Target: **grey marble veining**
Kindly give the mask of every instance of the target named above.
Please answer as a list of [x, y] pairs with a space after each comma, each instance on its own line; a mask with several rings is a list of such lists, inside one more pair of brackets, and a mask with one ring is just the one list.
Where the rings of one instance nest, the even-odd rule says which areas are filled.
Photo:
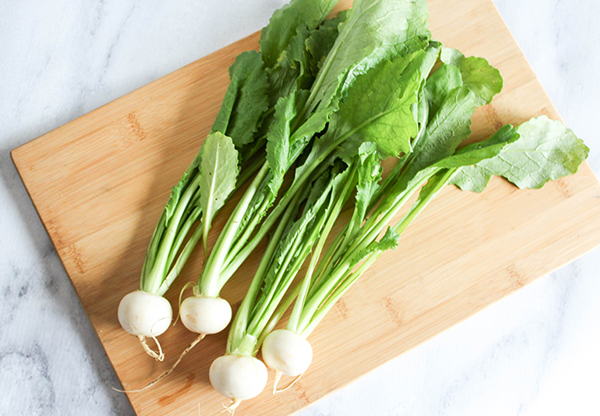
[[[285, 0], [220, 1], [212, 0], [140, 1], [30, 0], [0, 3], [0, 236], [0, 393], [0, 415], [133, 415], [126, 397], [110, 389], [119, 384], [10, 159], [9, 151], [122, 95], [259, 29]], [[303, 416], [361, 415], [600, 415], [597, 375], [600, 371], [600, 278], [600, 250], [596, 249], [577, 261], [528, 286], [306, 409]], [[589, 161], [596, 173], [600, 173], [600, 140], [597, 130], [597, 98], [600, 94], [600, 78], [595, 75], [600, 63], [598, 51], [600, 3], [595, 0], [568, 1], [564, 0], [494, 0], [564, 120], [591, 148]]]

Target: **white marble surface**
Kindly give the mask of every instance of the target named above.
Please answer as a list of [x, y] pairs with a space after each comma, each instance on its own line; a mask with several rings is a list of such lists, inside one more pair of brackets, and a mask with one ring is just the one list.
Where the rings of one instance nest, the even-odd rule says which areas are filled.
[[[91, 327], [9, 157], [10, 150], [97, 107], [259, 29], [285, 0], [218, 1], [66, 0], [0, 1], [0, 208], [0, 406], [0, 415], [133, 415], [126, 397], [109, 389], [118, 381]], [[600, 250], [596, 250], [574, 263], [507, 298], [303, 411], [304, 416], [360, 415], [599, 415], [600, 318]], [[598, 51], [600, 4], [597, 0], [494, 0], [565, 121], [591, 147], [590, 164], [600, 174], [600, 139], [597, 133], [600, 55]]]

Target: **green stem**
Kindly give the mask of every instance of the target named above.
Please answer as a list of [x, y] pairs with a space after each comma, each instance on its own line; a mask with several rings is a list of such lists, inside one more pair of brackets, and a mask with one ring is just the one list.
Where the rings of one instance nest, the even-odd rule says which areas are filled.
[[315, 288], [319, 286], [320, 283], [323, 276], [327, 274], [326, 272], [330, 271], [334, 266], [339, 257], [339, 249], [343, 240], [344, 236], [344, 230], [342, 230], [336, 237], [317, 266], [315, 273], [315, 278], [312, 283], [310, 289], [308, 293], [308, 297], [312, 296]]
[[[294, 238], [294, 242], [290, 248], [285, 247], [286, 251], [284, 261], [279, 268], [278, 274], [275, 278], [270, 291], [259, 310], [255, 312], [255, 317], [249, 328], [248, 332], [257, 337], [263, 332], [265, 327], [269, 322], [272, 316], [305, 260], [312, 250], [315, 243], [321, 238], [324, 225], [330, 217], [332, 204], [334, 212], [338, 205], [343, 205], [349, 192], [348, 193], [349, 181], [347, 181], [342, 189], [342, 192], [336, 197], [334, 188], [330, 188], [322, 195], [332, 199], [325, 205], [321, 205], [314, 214], [313, 220], [310, 220], [308, 224], [316, 218], [316, 221], [308, 228], [309, 234], [305, 236], [306, 227], [301, 228], [302, 232]], [[311, 210], [311, 207], [305, 207], [305, 210]]]
[[258, 347], [260, 348], [264, 340], [274, 329], [278, 323], [290, 306], [298, 294], [301, 289], [300, 285], [297, 285], [285, 298], [283, 301], [281, 301], [278, 307], [271, 317], [268, 323], [263, 330], [258, 340]]
[[[312, 304], [310, 308], [307, 307], [303, 314], [303, 321], [299, 327], [301, 335], [308, 336], [340, 297], [346, 292], [349, 288], [374, 262], [384, 251], [378, 250], [369, 255], [355, 272], [351, 273], [346, 277], [342, 279], [343, 273], [338, 272], [344, 268], [340, 267], [330, 280], [328, 278], [328, 283], [333, 282], [328, 285], [329, 290], [323, 288], [318, 295], [311, 299]], [[395, 230], [400, 236], [406, 229], [448, 182], [458, 169], [448, 169], [436, 175], [434, 186], [428, 190], [426, 195], [420, 197], [410, 210], [393, 229]], [[397, 204], [389, 211], [395, 215], [401, 206]], [[346, 271], [349, 271], [349, 267], [346, 267]]]
[[403, 169], [406, 164], [407, 158], [405, 155], [404, 157], [400, 158], [397, 163], [389, 174], [381, 183], [375, 194], [372, 199], [367, 209], [367, 213], [371, 212], [382, 198], [387, 194], [390, 188], [398, 179]]
[[167, 272], [168, 261], [172, 248], [173, 243], [177, 236], [177, 231], [179, 228], [182, 217], [188, 206], [189, 201], [191, 200], [199, 186], [200, 180], [200, 176], [198, 173], [188, 186], [181, 197], [168, 226], [161, 240], [160, 248], [156, 256], [156, 260], [149, 274], [145, 280], [145, 291], [152, 293], [156, 293], [162, 283], [164, 277]]
[[268, 171], [268, 165], [266, 161], [252, 182], [235, 209], [216, 242], [199, 279], [199, 293], [204, 296], [209, 297], [218, 297], [219, 293], [219, 277], [221, 270], [221, 266], [227, 255], [227, 248], [230, 247], [236, 233], [238, 225], [243, 217], [257, 190]]
[[241, 170], [237, 180], [236, 189], [238, 189], [256, 173], [265, 163], [265, 153], [262, 154], [246, 164]]
[[312, 281], [312, 277], [320, 258], [322, 250], [331, 231], [336, 221], [356, 182], [356, 165], [352, 163], [350, 174], [342, 191], [328, 217], [308, 267], [303, 280], [300, 286], [299, 294], [286, 328], [291, 331], [296, 332], [304, 304], [306, 300]]
[[152, 268], [154, 264], [156, 256], [165, 228], [166, 214], [166, 210], [163, 210], [160, 217], [157, 225], [153, 233], [146, 255], [142, 270], [140, 284], [140, 289], [144, 290], [146, 283], [147, 278], [147, 274]]
[[[228, 351], [256, 351], [267, 326], [276, 324], [272, 319], [274, 314], [283, 314], [280, 305], [289, 287], [317, 241], [322, 240], [322, 229], [329, 230], [332, 225], [325, 226], [334, 212], [338, 213], [349, 195], [354, 179], [354, 169], [352, 169], [350, 179], [345, 181], [340, 192], [335, 192], [334, 182], [330, 182], [326, 190], [319, 195], [317, 205], [307, 205], [297, 224], [294, 219], [304, 191], [297, 193], [285, 213], [268, 245], [266, 253], [262, 258], [250, 288], [235, 319], [234, 325], [230, 331]], [[291, 300], [287, 297], [283, 304], [291, 305]], [[288, 231], [294, 233], [283, 236]]]
[[[406, 192], [393, 208], [397, 209], [390, 210], [385, 217], [378, 221], [376, 217], [370, 217], [363, 226], [353, 242], [351, 246], [342, 247], [343, 239], [343, 232], [338, 235], [340, 241], [329, 257], [325, 266], [313, 284], [309, 293], [309, 298], [313, 300], [311, 308], [314, 311], [323, 300], [329, 295], [329, 291], [337, 285], [339, 279], [341, 279], [344, 273], [350, 266], [350, 259], [351, 255], [367, 247], [381, 232], [387, 223], [386, 218], [389, 221], [406, 201], [410, 197], [411, 193]], [[334, 280], [331, 276], [337, 276]], [[304, 320], [309, 319], [305, 316]]]
[[158, 295], [163, 296], [179, 274], [183, 268], [201, 237], [202, 235], [202, 227], [199, 223], [194, 232], [184, 247], [172, 268], [164, 280], [157, 293]]
[[[299, 238], [295, 239], [293, 246], [288, 251], [285, 260], [280, 269], [278, 274], [274, 279], [279, 283], [273, 285], [266, 298], [262, 303], [260, 308], [255, 314], [248, 328], [248, 333], [258, 337], [262, 332], [284, 295], [296, 274], [296, 270], [300, 268], [312, 246], [307, 248], [305, 244], [300, 253], [295, 253], [303, 236]], [[287, 267], [291, 264], [291, 267]]]
[[246, 295], [236, 315], [229, 332], [227, 347], [227, 352], [230, 353], [236, 349], [245, 335], [248, 324], [249, 316], [254, 306], [255, 299], [262, 284], [264, 278], [283, 233], [295, 210], [295, 205], [298, 203], [300, 193], [292, 202], [289, 208], [283, 216], [270, 240]]
[[400, 235], [417, 216], [442, 189], [448, 182], [456, 172], [458, 168], [444, 170], [438, 177], [438, 181], [432, 189], [427, 194], [424, 198], [420, 198], [416, 204], [411, 209], [407, 215], [394, 227], [394, 231]]
[[180, 228], [178, 232], [177, 236], [173, 243], [172, 249], [169, 256], [167, 263], [167, 269], [170, 267], [182, 244], [193, 224], [197, 221], [201, 214], [201, 208], [197, 205], [194, 210], [190, 213], [184, 223]]
[[380, 251], [376, 251], [367, 257], [367, 258], [356, 271], [350, 274], [345, 278], [342, 281], [334, 290], [316, 312], [307, 326], [299, 330], [297, 333], [305, 337], [308, 337], [329, 311], [341, 297], [362, 274], [372, 265], [382, 252]]
[[353, 243], [346, 251], [346, 253], [353, 253], [365, 247], [377, 238], [379, 235], [391, 220], [412, 195], [417, 190], [430, 178], [436, 173], [432, 172], [417, 183], [416, 183], [411, 187], [401, 192], [395, 199], [391, 207], [382, 213], [375, 213], [370, 217], [362, 228], [361, 232], [357, 237]]
[[307, 300], [297, 324], [297, 328], [302, 328], [307, 326], [323, 301], [328, 297], [330, 291], [336, 287], [339, 281], [347, 272], [350, 265], [348, 261], [338, 265], [327, 278], [323, 283], [319, 290]]
[[[234, 257], [244, 246], [244, 244], [250, 237], [255, 228], [256, 228], [262, 219], [261, 213], [264, 213], [268, 208], [271, 202], [267, 197], [262, 202], [260, 206], [256, 211], [257, 215], [253, 215], [248, 222], [244, 225], [244, 229], [237, 229], [238, 233], [234, 239], [237, 243], [227, 251], [227, 254], [223, 262], [224, 268], [227, 271], [227, 267], [230, 263], [230, 258]], [[219, 291], [227, 282], [233, 273], [231, 274], [225, 272], [220, 274], [219, 281]], [[242, 234], [238, 235], [241, 230]], [[236, 268], [233, 272], [235, 272]]]
[[255, 235], [239, 252], [228, 257], [232, 259], [226, 265], [221, 274], [223, 286], [233, 274], [254, 250], [274, 225], [291, 200], [306, 182], [310, 177], [310, 175], [343, 140], [338, 140], [332, 144], [317, 158], [311, 164], [296, 181], [295, 179], [291, 186], [268, 216]]

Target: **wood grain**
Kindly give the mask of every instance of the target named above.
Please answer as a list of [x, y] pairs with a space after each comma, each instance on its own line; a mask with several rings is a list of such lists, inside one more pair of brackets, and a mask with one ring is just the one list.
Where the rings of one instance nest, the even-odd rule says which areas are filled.
[[[259, 398], [242, 404], [239, 415], [283, 415], [295, 412], [541, 276], [578, 257], [600, 243], [600, 186], [586, 163], [576, 175], [553, 182], [538, 191], [519, 190], [500, 179], [493, 179], [485, 193], [478, 195], [447, 187], [407, 231], [397, 249], [384, 255], [347, 294], [311, 336], [316, 356], [310, 370], [292, 390], [274, 397], [266, 390]], [[257, 47], [257, 33], [164, 77], [12, 151], [13, 159], [92, 323], [126, 390], [141, 387], [171, 364], [193, 337], [179, 325], [160, 337], [168, 359], [158, 364], [143, 354], [137, 340], [120, 329], [115, 312], [121, 296], [136, 288], [148, 240], [171, 189], [192, 159], [211, 126], [228, 83], [227, 68], [239, 52]], [[478, 110], [473, 119], [473, 140], [485, 138], [505, 123], [518, 124], [536, 115], [559, 117], [490, 0], [430, 0], [430, 26], [435, 38], [470, 55], [483, 56], [501, 71], [505, 80], [504, 90], [490, 105]], [[138, 415], [198, 415], [216, 415], [222, 411], [222, 398], [210, 387], [207, 375], [211, 361], [224, 352], [226, 333], [206, 338], [171, 377], [150, 391], [129, 396]], [[260, 258], [257, 252], [236, 274], [221, 295], [238, 307]], [[166, 297], [175, 305], [182, 284], [198, 277], [203, 256], [198, 254]], [[238, 198], [237, 194], [216, 219], [211, 243]], [[347, 7], [350, 1], [343, 1], [339, 8]]]

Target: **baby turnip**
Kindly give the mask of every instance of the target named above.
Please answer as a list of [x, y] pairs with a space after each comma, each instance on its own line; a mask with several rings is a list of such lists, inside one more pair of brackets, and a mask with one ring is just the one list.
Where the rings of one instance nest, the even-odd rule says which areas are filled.
[[262, 348], [262, 356], [267, 366], [276, 371], [288, 376], [297, 376], [305, 372], [312, 362], [313, 352], [310, 343], [303, 337], [293, 332], [286, 329], [272, 331], [265, 339]]
[[[273, 389], [273, 394], [284, 391], [293, 386], [308, 368], [312, 362], [313, 352], [311, 344], [304, 337], [286, 329], [272, 331], [265, 339], [262, 346], [262, 356], [264, 361], [268, 367], [276, 371]], [[282, 375], [296, 377], [296, 379], [284, 389], [278, 391], [277, 386]]]
[[155, 339], [167, 330], [172, 320], [172, 309], [170, 304], [164, 297], [139, 290], [127, 294], [121, 301], [118, 310], [118, 318], [121, 325], [127, 332], [138, 337], [145, 351], [154, 358], [161, 361], [165, 358], [157, 341], [159, 349], [158, 353], [151, 350], [147, 345], [145, 339], [148, 337]]
[[209, 376], [212, 386], [222, 395], [232, 400], [232, 402], [228, 409], [232, 413], [241, 401], [253, 398], [260, 394], [266, 385], [268, 377], [268, 372], [266, 367], [262, 361], [250, 355], [234, 355], [226, 354], [214, 360], [209, 371]]
[[180, 309], [180, 316], [183, 324], [189, 330], [201, 334], [214, 334], [223, 330], [230, 322], [232, 315], [232, 310], [230, 304], [225, 300], [221, 298], [215, 298], [196, 295], [185, 299], [182, 303]]

